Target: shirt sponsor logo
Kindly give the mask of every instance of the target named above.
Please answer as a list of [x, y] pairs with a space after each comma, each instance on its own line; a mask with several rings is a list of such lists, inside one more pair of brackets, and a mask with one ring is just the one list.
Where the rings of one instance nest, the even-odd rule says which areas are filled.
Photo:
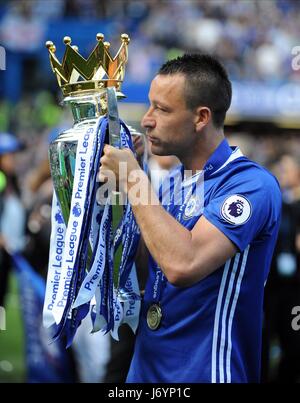
[[235, 225], [240, 225], [246, 223], [250, 219], [252, 212], [252, 208], [250, 203], [244, 196], [238, 195], [232, 195], [227, 198], [223, 203], [221, 210], [221, 214], [224, 219], [228, 222]]

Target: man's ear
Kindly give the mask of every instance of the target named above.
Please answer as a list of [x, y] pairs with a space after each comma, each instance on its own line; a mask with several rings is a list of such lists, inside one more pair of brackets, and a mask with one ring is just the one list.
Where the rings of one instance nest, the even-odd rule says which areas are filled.
[[208, 124], [211, 120], [211, 115], [212, 117], [211, 110], [207, 107], [203, 107], [201, 106], [197, 108], [195, 112], [195, 118], [194, 122], [195, 124], [195, 128], [196, 132], [201, 131], [204, 127], [208, 125]]

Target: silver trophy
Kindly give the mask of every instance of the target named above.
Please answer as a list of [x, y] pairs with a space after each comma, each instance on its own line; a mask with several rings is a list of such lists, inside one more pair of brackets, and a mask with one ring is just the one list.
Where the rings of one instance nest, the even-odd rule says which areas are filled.
[[[117, 107], [117, 100], [125, 96], [119, 91], [125, 72], [125, 67], [128, 57], [128, 49], [129, 37], [125, 34], [121, 35], [121, 46], [116, 56], [113, 59], [109, 52], [110, 43], [104, 41], [104, 34], [97, 34], [97, 44], [87, 60], [80, 55], [76, 46], [71, 46], [71, 37], [64, 37], [66, 48], [62, 63], [60, 63], [55, 54], [56, 49], [54, 44], [50, 41], [46, 42], [50, 57], [51, 67], [56, 76], [64, 96], [64, 104], [70, 105], [74, 119], [74, 126], [60, 134], [50, 145], [49, 152], [50, 166], [55, 192], [60, 205], [64, 221], [67, 225], [69, 219], [71, 198], [72, 194], [78, 137], [82, 132], [82, 128], [93, 124], [96, 118], [107, 115], [109, 123], [109, 139], [111, 144], [115, 146], [119, 145], [120, 131], [120, 126]], [[122, 213], [119, 205], [113, 207], [113, 222], [118, 221]]]

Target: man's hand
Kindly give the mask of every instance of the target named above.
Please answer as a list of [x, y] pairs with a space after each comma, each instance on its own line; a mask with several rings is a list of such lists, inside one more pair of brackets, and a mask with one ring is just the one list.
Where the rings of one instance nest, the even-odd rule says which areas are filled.
[[133, 144], [137, 157], [140, 166], [142, 166], [143, 157], [145, 152], [145, 141], [144, 136], [140, 135], [134, 135], [133, 133], [132, 138]]
[[113, 174], [117, 185], [120, 190], [127, 191], [127, 186], [128, 176], [136, 170], [140, 170], [140, 167], [131, 150], [126, 148], [122, 149], [118, 149], [114, 147], [109, 145], [105, 145], [103, 151], [104, 153], [100, 160], [100, 164], [99, 177], [100, 182], [106, 182]]

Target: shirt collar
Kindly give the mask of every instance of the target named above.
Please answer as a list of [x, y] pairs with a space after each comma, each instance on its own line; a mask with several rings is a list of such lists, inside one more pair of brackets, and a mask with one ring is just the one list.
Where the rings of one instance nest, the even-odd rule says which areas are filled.
[[222, 141], [214, 151], [205, 164], [202, 171], [199, 171], [193, 175], [189, 177], [184, 179], [184, 168], [182, 164], [181, 169], [183, 182], [183, 186], [188, 186], [204, 173], [204, 180], [206, 180], [213, 174], [221, 168], [226, 165], [226, 162], [230, 160], [231, 155], [237, 151], [237, 147], [230, 147], [228, 143], [227, 139], [223, 139]]
[[233, 151], [231, 147], [229, 145], [227, 139], [223, 139], [222, 141], [214, 151], [213, 153], [207, 161], [203, 168], [205, 180], [209, 177], [221, 167], [228, 159], [232, 153]]

